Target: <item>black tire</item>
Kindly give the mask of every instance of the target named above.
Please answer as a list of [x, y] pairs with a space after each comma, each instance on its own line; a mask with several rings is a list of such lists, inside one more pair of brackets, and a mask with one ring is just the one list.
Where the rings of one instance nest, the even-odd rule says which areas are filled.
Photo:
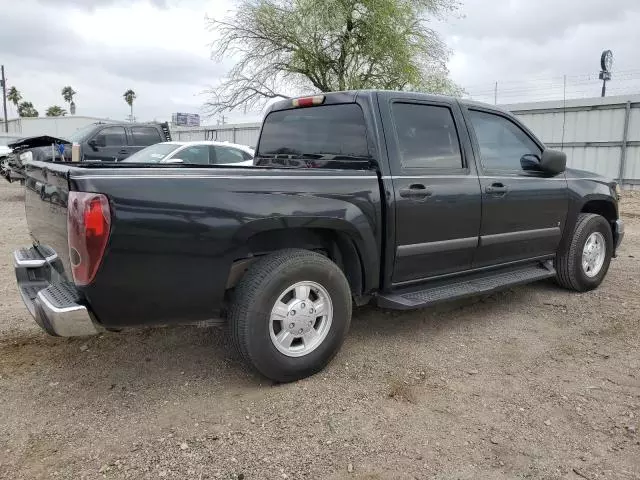
[[[264, 376], [275, 381], [284, 383], [294, 381], [314, 374], [323, 369], [339, 350], [349, 329], [352, 310], [351, 295], [348, 283], [341, 269], [329, 259], [317, 253], [299, 249], [287, 249], [269, 255], [256, 261], [236, 286], [228, 318], [232, 340], [242, 357]], [[280, 352], [273, 343], [270, 336], [270, 319], [271, 311], [282, 292], [290, 286], [302, 281], [312, 281], [322, 286], [329, 294], [333, 308], [333, 317], [327, 336], [314, 350], [301, 357], [291, 357]]]
[[[565, 288], [581, 292], [589, 291], [596, 288], [600, 285], [607, 273], [613, 253], [613, 237], [611, 227], [605, 218], [596, 214], [583, 214], [579, 215], [571, 240], [567, 248], [558, 255], [555, 260], [556, 278], [559, 285]], [[585, 272], [582, 265], [582, 255], [585, 244], [590, 235], [595, 232], [600, 232], [605, 240], [605, 255], [604, 262], [599, 272], [594, 277], [589, 277]]]

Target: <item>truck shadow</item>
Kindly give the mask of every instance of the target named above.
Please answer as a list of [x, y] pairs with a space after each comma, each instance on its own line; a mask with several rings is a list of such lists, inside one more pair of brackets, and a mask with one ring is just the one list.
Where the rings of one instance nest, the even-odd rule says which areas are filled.
[[[230, 343], [224, 328], [168, 327], [162, 328], [132, 330], [115, 333], [107, 332], [95, 337], [81, 338], [54, 338], [34, 329], [29, 334], [0, 338], [0, 375], [6, 378], [28, 374], [44, 377], [43, 382], [68, 382], [70, 378], [79, 392], [97, 389], [106, 393], [121, 392], [158, 392], [164, 389], [197, 384], [199, 388], [210, 389], [232, 385], [236, 388], [249, 389], [272, 384], [245, 365]], [[351, 350], [363, 342], [372, 355], [383, 347], [382, 343], [404, 341], [415, 342], [417, 348], [430, 348], [423, 342], [414, 339], [428, 337], [429, 341], [437, 342], [440, 335], [447, 335], [450, 331], [482, 324], [494, 318], [494, 310], [505, 308], [505, 303], [515, 304], [527, 302], [536, 289], [557, 288], [543, 283], [535, 286], [520, 287], [491, 295], [452, 302], [425, 309], [406, 312], [383, 310], [368, 306], [355, 309], [350, 333], [339, 356], [345, 362]]]

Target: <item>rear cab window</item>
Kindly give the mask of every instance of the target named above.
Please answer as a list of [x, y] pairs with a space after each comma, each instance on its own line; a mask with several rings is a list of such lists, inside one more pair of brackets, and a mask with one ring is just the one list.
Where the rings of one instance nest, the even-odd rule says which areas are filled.
[[347, 104], [333, 104], [273, 111], [265, 118], [256, 154], [257, 164], [264, 165], [315, 168], [343, 168], [350, 164], [368, 164], [370, 157], [367, 139], [367, 131], [363, 111], [357, 103]]

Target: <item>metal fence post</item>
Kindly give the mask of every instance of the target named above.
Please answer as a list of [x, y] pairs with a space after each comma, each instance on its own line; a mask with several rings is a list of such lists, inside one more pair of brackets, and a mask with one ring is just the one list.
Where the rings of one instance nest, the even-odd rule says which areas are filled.
[[625, 108], [625, 115], [623, 131], [623, 135], [621, 147], [621, 151], [618, 180], [622, 186], [624, 178], [626, 163], [627, 151], [628, 135], [630, 118], [631, 110], [631, 101], [627, 101]]

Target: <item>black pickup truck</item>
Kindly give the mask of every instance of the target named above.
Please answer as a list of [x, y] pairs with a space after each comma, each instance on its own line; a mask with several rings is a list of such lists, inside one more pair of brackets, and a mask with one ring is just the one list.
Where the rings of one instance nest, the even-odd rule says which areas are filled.
[[15, 251], [16, 277], [24, 301], [40, 326], [51, 335], [82, 335], [134, 326], [192, 323], [224, 318], [240, 354], [262, 374], [277, 381], [291, 381], [320, 371], [338, 351], [349, 328], [352, 306], [372, 302], [384, 308], [410, 309], [553, 277], [560, 286], [583, 293], [600, 285], [624, 233], [618, 213], [618, 185], [594, 174], [565, 169], [565, 154], [548, 149], [515, 117], [494, 107], [455, 98], [385, 91], [337, 92], [272, 104], [262, 125], [254, 167], [102, 163], [81, 165], [30, 162], [27, 166], [26, 213], [34, 245]]
[[159, 123], [95, 123], [79, 129], [69, 137], [70, 144], [65, 148], [64, 157], [67, 161], [119, 161], [124, 159], [148, 146], [167, 141], [172, 141], [168, 123]]

